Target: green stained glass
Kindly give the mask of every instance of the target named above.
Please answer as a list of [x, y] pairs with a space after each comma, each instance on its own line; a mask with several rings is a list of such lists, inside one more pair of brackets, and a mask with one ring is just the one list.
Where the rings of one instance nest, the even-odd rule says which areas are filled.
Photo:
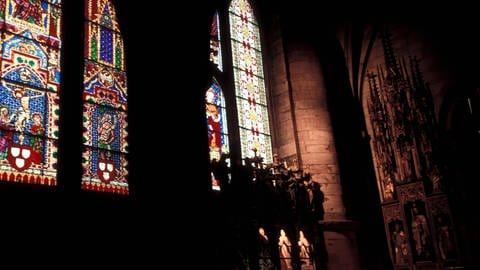
[[116, 48], [115, 49], [115, 66], [117, 69], [121, 69], [122, 67], [122, 63], [123, 57], [122, 52], [122, 48], [121, 44], [117, 44]]
[[6, 4], [6, 0], [0, 0], [0, 22], [3, 22], [5, 20]]
[[97, 46], [98, 48], [98, 43], [96, 35], [92, 35], [90, 42], [90, 59], [94, 60], [94, 61], [98, 60], [98, 53]]

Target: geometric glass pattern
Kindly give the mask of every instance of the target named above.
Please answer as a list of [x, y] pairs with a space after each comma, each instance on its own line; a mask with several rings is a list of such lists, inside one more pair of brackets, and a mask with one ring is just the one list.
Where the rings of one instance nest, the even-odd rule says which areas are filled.
[[218, 10], [214, 15], [212, 21], [210, 33], [210, 61], [215, 64], [216, 64], [218, 69], [223, 72], [222, 58], [221, 47], [220, 33], [219, 20]]
[[56, 185], [57, 169], [57, 159], [60, 76], [61, 72], [60, 56], [61, 42], [61, 1], [19, 0], [0, 0], [0, 27], [2, 34], [0, 42], [0, 180], [5, 181], [47, 185]]
[[232, 0], [229, 9], [229, 17], [233, 64], [235, 91], [239, 123], [242, 158], [254, 157], [256, 149], [258, 156], [262, 157], [265, 163], [272, 163], [272, 157], [271, 138], [270, 133], [266, 95], [259, 30], [258, 24], [255, 18], [251, 7], [247, 0]]
[[[205, 95], [206, 112], [206, 116], [208, 131], [208, 141], [210, 157], [210, 160], [215, 160], [220, 161], [222, 154], [228, 154], [229, 150], [227, 123], [225, 101], [220, 87], [217, 81], [214, 78], [211, 84]], [[215, 190], [221, 190], [218, 181], [214, 176], [212, 172], [212, 188]]]
[[128, 164], [126, 156], [128, 152], [127, 131], [127, 96], [126, 73], [123, 41], [118, 24], [115, 9], [111, 0], [86, 0], [84, 84], [83, 97], [83, 137], [84, 149], [82, 157], [83, 172], [82, 179], [82, 189], [96, 191], [108, 192], [120, 194], [128, 194], [129, 190], [127, 181], [128, 169]]

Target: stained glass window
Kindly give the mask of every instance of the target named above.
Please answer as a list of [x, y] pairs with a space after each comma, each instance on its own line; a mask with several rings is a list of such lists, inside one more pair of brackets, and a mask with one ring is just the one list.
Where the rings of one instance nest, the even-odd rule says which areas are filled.
[[205, 96], [206, 108], [206, 114], [208, 129], [208, 139], [210, 151], [210, 158], [211, 160], [215, 159], [219, 160], [222, 153], [228, 153], [229, 149], [228, 140], [227, 124], [225, 102], [221, 89], [217, 81], [214, 78], [209, 88], [207, 91]]
[[0, 180], [5, 181], [47, 185], [56, 185], [57, 165], [57, 152], [60, 78], [61, 20], [61, 4], [59, 0], [54, 1], [26, 0], [0, 0], [0, 26], [2, 33], [0, 58]]
[[210, 61], [217, 65], [218, 69], [221, 71], [223, 71], [222, 59], [221, 46], [220, 31], [219, 16], [218, 12], [216, 12], [213, 17], [211, 26], [210, 37]]
[[85, 66], [84, 73], [83, 139], [84, 143], [82, 189], [125, 194], [129, 192], [127, 180], [127, 161], [126, 156], [128, 152], [127, 133], [127, 91], [123, 41], [116, 16], [115, 9], [111, 0], [86, 0]]
[[[206, 106], [206, 115], [208, 130], [208, 141], [210, 152], [210, 159], [219, 161], [222, 154], [227, 154], [229, 151], [227, 124], [225, 101], [220, 87], [217, 81], [214, 78], [209, 88], [206, 92], [205, 98]], [[220, 186], [218, 180], [212, 172], [212, 189], [216, 190], [220, 190]]]
[[239, 123], [240, 135], [242, 158], [253, 157], [256, 151], [259, 156], [263, 157], [265, 162], [269, 163], [272, 162], [271, 138], [270, 134], [263, 67], [261, 46], [260, 42], [259, 27], [254, 15], [251, 7], [247, 0], [232, 0], [229, 9], [230, 32], [231, 38], [235, 90]]

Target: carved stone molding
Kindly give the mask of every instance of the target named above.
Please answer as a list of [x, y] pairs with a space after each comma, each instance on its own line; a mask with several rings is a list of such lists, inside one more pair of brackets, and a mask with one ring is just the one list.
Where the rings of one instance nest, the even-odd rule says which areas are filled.
[[403, 220], [403, 216], [401, 212], [401, 209], [399, 203], [397, 203], [388, 205], [382, 207], [384, 219], [384, 222], [387, 223], [391, 222], [391, 221], [396, 219], [399, 220]]
[[398, 198], [402, 205], [406, 202], [420, 200], [424, 200], [426, 196], [424, 186], [422, 182], [413, 182], [411, 183], [405, 184], [397, 186], [397, 188]]
[[445, 214], [450, 215], [450, 210], [448, 200], [446, 195], [445, 194], [441, 194], [441, 195], [432, 196], [427, 199], [427, 204], [430, 211], [431, 216], [434, 216], [440, 214]]

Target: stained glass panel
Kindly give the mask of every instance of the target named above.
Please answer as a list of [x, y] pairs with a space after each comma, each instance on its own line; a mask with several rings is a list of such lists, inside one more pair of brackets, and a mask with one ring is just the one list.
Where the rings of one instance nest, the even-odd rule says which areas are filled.
[[245, 43], [247, 48], [253, 48], [259, 50], [261, 49], [259, 31], [259, 29], [257, 25], [249, 21], [246, 21], [244, 16], [238, 15], [239, 14], [230, 13], [232, 23], [232, 31], [235, 35], [232, 35], [232, 39], [236, 41], [241, 43]]
[[56, 185], [57, 149], [59, 110], [59, 101], [58, 94], [61, 80], [60, 50], [61, 44], [60, 40], [61, 12], [58, 1], [22, 0], [0, 0], [0, 25], [3, 29], [0, 56], [0, 180], [5, 181], [51, 185]]
[[[212, 161], [212, 165], [221, 160], [227, 161], [226, 157], [221, 156], [229, 153], [229, 148], [228, 133], [225, 100], [219, 83], [213, 78], [212, 82], [205, 95], [206, 111], [206, 116], [208, 131], [208, 143], [210, 151], [210, 160]], [[212, 190], [221, 191], [220, 178], [219, 180], [212, 170], [211, 174]]]
[[250, 100], [246, 100], [242, 98], [237, 98], [237, 107], [239, 107], [239, 114], [243, 114], [240, 120], [239, 118], [239, 124], [240, 126], [253, 131], [266, 134], [269, 134], [269, 126], [261, 124], [267, 119], [268, 121], [268, 116], [267, 107], [254, 103]]
[[109, 0], [86, 0], [86, 19], [94, 23], [113, 30], [119, 32], [118, 22], [115, 10], [113, 3]]
[[225, 102], [221, 89], [217, 81], [214, 79], [206, 93], [205, 99], [206, 105], [206, 116], [208, 128], [208, 140], [210, 151], [210, 159], [213, 160], [213, 159], [220, 160], [221, 154], [225, 154], [229, 152], [228, 136], [227, 125]]
[[82, 188], [87, 190], [125, 194], [129, 193], [127, 178], [128, 172], [128, 163], [125, 155], [117, 152], [104, 150], [95, 148], [86, 147], [83, 153], [82, 168], [83, 166]]
[[46, 1], [34, 0], [4, 0], [0, 2], [0, 8], [2, 8], [7, 31], [17, 35], [32, 36], [37, 41], [49, 46], [60, 47], [61, 31], [61, 8]]
[[84, 100], [89, 102], [124, 110], [127, 110], [127, 96], [126, 77], [126, 73], [117, 69], [107, 67], [91, 61], [85, 61], [84, 78]]
[[217, 65], [218, 69], [221, 71], [223, 71], [222, 57], [221, 46], [220, 31], [219, 16], [218, 12], [216, 12], [212, 20], [211, 30], [210, 35], [210, 61]]
[[254, 149], [257, 149], [257, 155], [263, 157], [267, 162], [271, 162], [272, 158], [272, 151], [270, 139], [269, 135], [261, 133], [251, 130], [240, 127], [240, 139], [242, 143], [242, 157], [254, 157], [255, 153]]
[[6, 40], [3, 44], [2, 51], [2, 63], [1, 63], [3, 78], [20, 83], [26, 84], [33, 87], [42, 88], [47, 88], [53, 91], [57, 91], [60, 85], [60, 74], [59, 49], [46, 46], [34, 40], [32, 35], [26, 34], [27, 37], [6, 33]]
[[127, 136], [127, 126], [126, 113], [118, 110], [103, 106], [88, 103], [84, 103], [84, 111], [83, 124], [85, 128], [83, 134], [83, 138], [84, 144], [93, 147], [106, 150], [111, 150], [126, 153], [128, 149]]
[[5, 18], [6, 8], [6, 0], [0, 0], [0, 27], [3, 28]]
[[[2, 80], [0, 88], [0, 104], [2, 111], [2, 125], [11, 127], [15, 130], [22, 133], [28, 133], [45, 136], [54, 139], [58, 139], [58, 134], [59, 100], [57, 94], [28, 87], [17, 83], [7, 82]], [[42, 134], [38, 134], [39, 127], [43, 130]]]
[[3, 181], [27, 183], [31, 184], [56, 185], [57, 161], [57, 140], [46, 139], [42, 136], [32, 136], [9, 130], [0, 130], [1, 135], [0, 142], [0, 179]]
[[265, 86], [259, 28], [254, 16], [252, 8], [247, 0], [232, 0], [229, 9], [230, 30], [232, 51], [235, 88], [237, 107], [240, 129], [240, 135], [242, 158], [253, 157], [256, 149], [258, 155], [264, 158], [265, 163], [272, 163], [272, 155], [271, 142]]
[[251, 6], [247, 0], [232, 0], [232, 1], [229, 8], [230, 13], [235, 15], [240, 16], [245, 20], [251, 22], [256, 23], [255, 16], [254, 18], [253, 10]]
[[237, 46], [237, 50], [233, 52], [235, 54], [233, 59], [234, 61], [234, 66], [242, 70], [246, 71], [249, 75], [251, 74], [261, 78], [263, 78], [263, 68], [261, 64], [261, 59], [262, 55], [260, 50], [253, 49], [242, 46], [244, 45], [235, 41], [232, 42]]
[[85, 41], [86, 44], [85, 49], [85, 58], [118, 69], [123, 70], [125, 69], [123, 40], [120, 33], [96, 24], [95, 23], [87, 22], [85, 26], [87, 35]]
[[87, 0], [86, 4], [84, 88], [83, 95], [84, 104], [83, 109], [83, 140], [84, 146], [82, 188], [88, 190], [125, 194], [129, 193], [127, 178], [127, 162], [126, 155], [128, 151], [127, 134], [127, 89], [123, 41], [118, 24], [113, 3], [108, 0]]
[[252, 102], [252, 103], [261, 104], [265, 106], [267, 105], [265, 90], [265, 86], [263, 83], [263, 79], [257, 78], [248, 73], [238, 69], [234, 68], [235, 74], [239, 74], [235, 79], [235, 84], [238, 85], [238, 89], [242, 92], [238, 95], [245, 98], [246, 98]]

